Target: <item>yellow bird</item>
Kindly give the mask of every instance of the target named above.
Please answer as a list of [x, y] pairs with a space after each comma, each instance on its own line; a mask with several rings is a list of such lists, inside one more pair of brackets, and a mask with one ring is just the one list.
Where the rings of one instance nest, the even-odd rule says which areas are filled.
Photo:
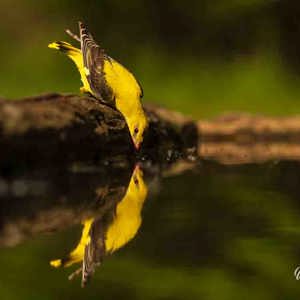
[[52, 267], [58, 267], [63, 266], [67, 267], [75, 263], [82, 262], [82, 266], [68, 277], [71, 279], [76, 275], [82, 273], [82, 286], [84, 286], [95, 271], [95, 267], [100, 265], [105, 255], [111, 254], [125, 245], [134, 238], [137, 233], [142, 221], [141, 214], [142, 208], [147, 195], [147, 187], [143, 179], [143, 174], [140, 168], [136, 166], [133, 172], [126, 192], [124, 196], [116, 206], [112, 218], [110, 218], [110, 212], [99, 218], [91, 218], [84, 220], [81, 238], [78, 244], [75, 248], [68, 256], [63, 259], [52, 260], [50, 263]]
[[80, 73], [81, 79], [83, 86], [80, 90], [83, 92], [89, 93], [102, 102], [117, 109], [124, 117], [128, 126], [135, 147], [138, 151], [143, 140], [144, 132], [148, 125], [148, 122], [141, 104], [141, 99], [143, 96], [142, 88], [131, 72], [115, 60], [106, 54], [104, 50], [96, 43], [84, 24], [79, 21], [80, 37], [73, 34], [69, 31], [66, 32], [81, 43], [81, 50], [68, 43], [62, 41], [50, 43], [47, 47], [63, 51], [75, 63]]

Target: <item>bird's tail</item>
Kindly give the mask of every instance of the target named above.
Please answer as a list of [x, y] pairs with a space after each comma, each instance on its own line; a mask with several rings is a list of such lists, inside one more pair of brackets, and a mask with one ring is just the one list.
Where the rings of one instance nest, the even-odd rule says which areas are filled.
[[84, 90], [88, 90], [88, 85], [86, 82], [85, 76], [83, 72], [83, 67], [84, 69], [83, 62], [82, 54], [81, 50], [64, 41], [56, 41], [58, 42], [53, 42], [48, 45], [49, 48], [55, 49], [60, 51], [66, 54], [76, 65], [81, 75], [82, 80], [84, 85]]
[[53, 42], [48, 45], [49, 48], [55, 49], [65, 53], [69, 56], [75, 56], [82, 53], [81, 52], [80, 49], [77, 48], [66, 42], [62, 41], [55, 41], [57, 42]]

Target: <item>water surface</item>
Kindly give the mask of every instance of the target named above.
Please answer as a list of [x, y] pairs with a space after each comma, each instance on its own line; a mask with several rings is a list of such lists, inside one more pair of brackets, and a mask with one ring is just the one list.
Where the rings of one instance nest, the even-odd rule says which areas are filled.
[[[0, 279], [1, 299], [204, 299], [295, 299], [300, 292], [300, 282], [294, 277], [294, 271], [300, 264], [300, 205], [299, 198], [300, 170], [298, 162], [284, 161], [253, 165], [223, 166], [213, 162], [200, 162], [196, 164], [179, 163], [162, 170], [124, 167], [112, 171], [109, 167], [87, 168], [66, 171], [56, 170], [44, 173], [35, 172], [0, 179], [1, 209], [0, 263], [2, 268]], [[68, 276], [81, 267], [85, 249], [78, 249], [79, 256], [72, 259], [69, 254], [78, 246], [82, 236], [83, 224], [94, 228], [94, 251], [88, 259], [97, 259], [94, 273], [85, 287], [81, 288], [81, 274], [68, 281]], [[61, 258], [61, 263], [70, 266], [54, 268], [49, 263]]]

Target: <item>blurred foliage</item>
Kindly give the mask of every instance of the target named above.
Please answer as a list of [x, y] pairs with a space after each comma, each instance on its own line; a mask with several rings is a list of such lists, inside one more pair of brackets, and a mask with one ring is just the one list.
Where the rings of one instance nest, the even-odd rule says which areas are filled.
[[78, 19], [86, 22], [97, 41], [106, 49], [109, 54], [131, 69], [141, 82], [145, 92], [145, 101], [153, 101], [197, 117], [208, 117], [227, 111], [239, 111], [260, 112], [270, 114], [294, 114], [299, 112], [300, 99], [300, 5], [299, 1], [259, 0], [232, 0], [202, 1], [156, 0], [132, 1], [108, 0], [66, 1], [50, 0], [41, 1], [31, 0], [0, 0], [1, 74], [1, 84], [0, 95], [7, 97], [21, 97], [50, 91], [67, 92], [77, 92], [80, 85], [79, 75], [70, 61], [46, 47], [50, 41], [69, 39], [63, 31], [66, 27], [76, 31]]

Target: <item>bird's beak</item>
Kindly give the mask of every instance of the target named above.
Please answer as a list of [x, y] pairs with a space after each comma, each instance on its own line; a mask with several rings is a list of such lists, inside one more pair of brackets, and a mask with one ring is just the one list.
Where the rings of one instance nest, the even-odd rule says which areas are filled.
[[142, 176], [143, 173], [141, 167], [139, 163], [136, 163], [134, 167], [133, 174], [136, 175], [137, 175], [137, 173], [141, 174]]
[[134, 169], [134, 173], [140, 170], [140, 167], [138, 163], [136, 163]]

